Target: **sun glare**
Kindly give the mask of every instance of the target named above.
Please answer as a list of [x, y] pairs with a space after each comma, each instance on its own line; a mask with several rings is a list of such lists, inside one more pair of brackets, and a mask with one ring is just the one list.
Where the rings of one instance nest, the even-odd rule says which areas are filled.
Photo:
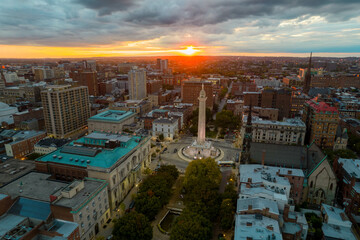
[[187, 55], [191, 55], [196, 54], [194, 53], [201, 51], [193, 48], [195, 47], [191, 46], [188, 46], [187, 48], [183, 50], [179, 50], [179, 52], [180, 52]]

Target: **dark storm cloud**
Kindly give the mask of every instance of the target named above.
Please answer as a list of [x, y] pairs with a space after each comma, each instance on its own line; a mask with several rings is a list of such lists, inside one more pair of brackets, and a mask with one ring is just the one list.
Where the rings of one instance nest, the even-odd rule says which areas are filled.
[[[193, 40], [199, 44], [219, 46], [235, 46], [242, 44], [239, 49], [254, 49], [254, 46], [264, 52], [264, 47], [278, 51], [285, 43], [289, 45], [287, 49], [295, 48], [299, 39], [308, 39], [303, 44], [311, 45], [315, 34], [310, 34], [299, 38], [293, 37], [307, 31], [318, 32], [334, 40], [331, 46], [338, 44], [353, 46], [359, 42], [359, 36], [354, 33], [352, 37], [346, 37], [353, 42], [343, 43], [345, 38], [334, 36], [327, 32], [340, 32], [344, 28], [356, 28], [360, 18], [354, 19], [359, 16], [360, 0], [202, 0], [198, 1], [190, 0], [30, 0], [1, 0], [0, 15], [0, 44], [15, 44], [57, 46], [76, 46], [103, 45], [116, 43], [157, 39], [149, 44], [154, 47], [174, 47]], [[311, 24], [318, 24], [316, 29], [309, 30]], [[311, 17], [321, 17], [315, 20]]]
[[136, 5], [136, 1], [134, 0], [75, 0], [75, 2], [80, 4], [90, 9], [92, 9], [97, 10], [100, 16], [102, 16], [110, 14], [114, 12], [123, 11], [124, 11], [131, 7]]
[[293, 19], [304, 14], [316, 14], [321, 15], [333, 20], [345, 20], [358, 15], [351, 10], [359, 8], [360, 4], [359, 0], [322, 0], [318, 1], [310, 0], [242, 0], [216, 1], [212, 0], [208, 1], [189, 1], [183, 0], [168, 7], [167, 1], [146, 2], [140, 7], [126, 13], [125, 21], [132, 22], [141, 25], [169, 25], [173, 24], [189, 26], [201, 26], [209, 24], [216, 24], [235, 19], [245, 19], [249, 17], [260, 17], [265, 16], [283, 19], [289, 17], [287, 12], [291, 11]]

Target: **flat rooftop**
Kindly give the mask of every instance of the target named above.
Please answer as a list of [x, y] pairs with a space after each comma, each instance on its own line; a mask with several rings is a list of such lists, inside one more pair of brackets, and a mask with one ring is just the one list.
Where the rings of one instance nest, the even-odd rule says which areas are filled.
[[268, 199], [257, 197], [253, 197], [255, 198], [238, 199], [237, 202], [237, 212], [240, 213], [243, 211], [245, 211], [249, 210], [249, 206], [251, 206], [251, 209], [255, 210], [260, 210], [260, 211], [264, 209], [269, 208], [269, 212], [273, 213], [274, 214], [279, 215], [279, 211], [278, 206], [276, 202]]
[[[288, 127], [299, 127], [306, 128], [306, 126], [304, 122], [302, 120], [293, 118], [294, 119], [286, 119], [283, 121], [279, 121], [267, 120], [260, 118], [257, 116], [252, 116], [252, 124], [272, 125], [274, 125]], [[247, 115], [244, 115], [243, 120], [243, 122], [247, 122]]]
[[340, 226], [329, 224], [323, 223], [322, 228], [322, 229], [324, 236], [330, 239], [341, 239], [352, 240], [356, 240], [356, 238], [354, 234], [352, 232], [351, 228]]
[[35, 169], [35, 162], [33, 161], [23, 160], [23, 161], [15, 159], [11, 159], [4, 162], [0, 164], [0, 186], [4, 185], [6, 184]]
[[259, 215], [252, 214], [250, 215], [236, 215], [235, 226], [235, 231], [234, 240], [246, 240], [250, 238], [255, 239], [263, 239], [282, 240], [282, 235], [280, 231], [279, 225], [277, 221], [273, 219]]
[[93, 121], [104, 121], [115, 122], [119, 123], [132, 116], [135, 116], [135, 113], [130, 111], [111, 110], [108, 110], [93, 116], [88, 119], [88, 120]]
[[22, 223], [22, 222], [26, 220], [26, 218], [21, 216], [17, 216], [12, 214], [6, 214], [1, 217], [0, 218], [0, 237], [2, 237], [7, 233], [13, 229], [18, 225]]
[[[115, 135], [121, 138], [126, 139], [130, 138], [127, 142], [123, 147], [118, 147], [111, 149], [103, 148], [102, 146], [96, 147], [77, 146], [76, 143], [84, 142], [85, 138], [89, 140], [92, 135], [96, 140], [110, 140], [106, 137], [112, 136], [115, 137], [114, 134], [100, 133], [95, 133], [90, 134], [85, 137], [79, 139], [70, 143], [66, 147], [66, 151], [61, 151], [64, 147], [57, 150], [51, 153], [41, 157], [35, 160], [41, 162], [48, 162], [64, 164], [82, 167], [92, 166], [102, 168], [109, 168], [113, 166], [116, 162], [127, 154], [134, 150], [143, 141], [149, 141], [150, 137], [144, 137], [122, 134]], [[70, 147], [74, 147], [71, 150]]]
[[[55, 205], [71, 208], [71, 209], [76, 210], [83, 205], [84, 201], [85, 202], [93, 195], [101, 189], [106, 187], [107, 185], [105, 181], [101, 180], [85, 178], [84, 183], [84, 188], [79, 191], [71, 198], [62, 197], [52, 203]], [[62, 191], [66, 190], [66, 188], [62, 190]]]
[[50, 174], [31, 172], [13, 181], [8, 184], [1, 187], [0, 189], [0, 193], [9, 195], [13, 198], [22, 197], [39, 200], [47, 202], [50, 202], [50, 195], [51, 195], [60, 189], [65, 187], [69, 184], [57, 181], [47, 179], [51, 176]]

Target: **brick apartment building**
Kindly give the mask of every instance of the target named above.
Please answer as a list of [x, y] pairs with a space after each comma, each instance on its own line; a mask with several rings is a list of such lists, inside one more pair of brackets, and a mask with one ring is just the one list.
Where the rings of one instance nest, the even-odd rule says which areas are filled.
[[275, 108], [279, 109], [279, 120], [282, 120], [285, 116], [285, 118], [289, 118], [290, 116], [291, 102], [291, 91], [283, 89], [277, 90], [271, 89], [267, 89], [260, 92], [248, 92], [244, 93], [244, 106], [248, 106], [252, 103], [252, 106], [256, 106], [264, 108]]
[[201, 81], [195, 81], [191, 80], [193, 81], [185, 81], [182, 83], [181, 92], [182, 102], [185, 103], [190, 103], [197, 107], [199, 103], [198, 97], [203, 85], [204, 85], [204, 89], [206, 93], [207, 100], [206, 101], [206, 107], [212, 109], [213, 107], [214, 102], [213, 97], [213, 87], [211, 82]]
[[89, 70], [85, 70], [83, 71], [75, 71], [70, 73], [70, 77], [74, 80], [72, 81], [77, 81], [79, 86], [87, 86], [88, 88], [89, 95], [98, 96], [99, 94], [98, 84], [97, 73], [93, 71]]
[[326, 102], [318, 102], [314, 100], [308, 100], [304, 105], [304, 111], [302, 117], [303, 122], [305, 122], [307, 129], [306, 137], [305, 142], [308, 144], [315, 142], [315, 144], [323, 148], [332, 148], [334, 144], [336, 132], [338, 125], [339, 120], [339, 116], [337, 108], [329, 106]]
[[5, 147], [7, 156], [11, 156], [15, 158], [21, 158], [33, 152], [34, 150], [34, 145], [39, 141], [45, 137], [46, 137], [46, 132], [42, 131], [21, 131], [12, 136], [13, 141], [9, 143], [5, 144]]
[[344, 88], [353, 87], [360, 88], [360, 77], [357, 75], [348, 75], [344, 76], [338, 76], [334, 77], [328, 76], [315, 76], [311, 78], [311, 82], [310, 86], [313, 87], [318, 87], [323, 88], [327, 87], [340, 88]]

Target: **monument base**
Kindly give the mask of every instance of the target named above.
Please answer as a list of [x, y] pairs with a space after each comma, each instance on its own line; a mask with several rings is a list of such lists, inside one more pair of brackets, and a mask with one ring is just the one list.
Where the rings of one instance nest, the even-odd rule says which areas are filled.
[[186, 160], [191, 160], [207, 158], [211, 157], [217, 160], [223, 155], [220, 149], [214, 147], [210, 141], [206, 141], [200, 145], [196, 140], [190, 145], [182, 148], [180, 153], [182, 158], [186, 158]]

